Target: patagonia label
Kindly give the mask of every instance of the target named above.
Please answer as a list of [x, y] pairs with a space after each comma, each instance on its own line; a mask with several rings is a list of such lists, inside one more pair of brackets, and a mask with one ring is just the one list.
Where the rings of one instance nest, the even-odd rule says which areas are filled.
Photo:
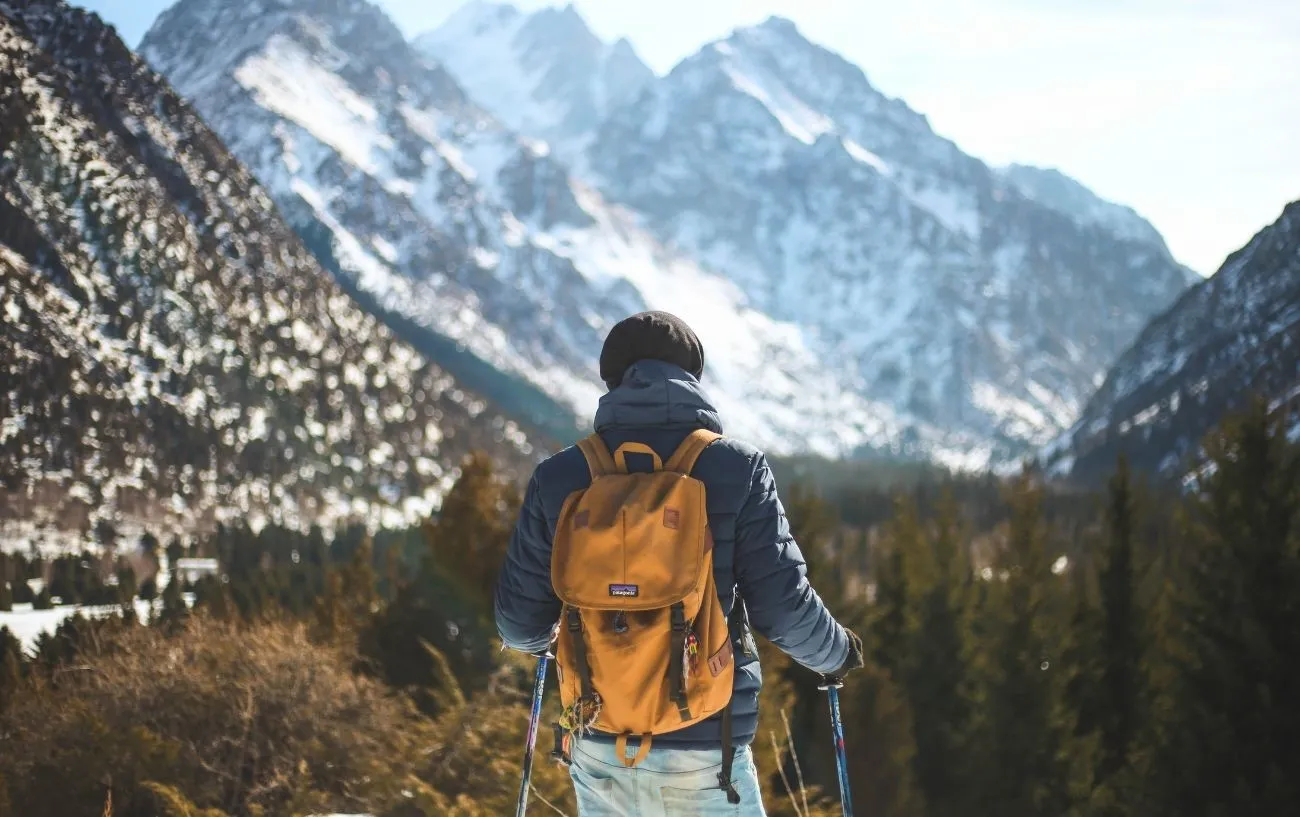
[[613, 597], [635, 597], [639, 595], [639, 586], [632, 584], [611, 584], [609, 587], [609, 595]]

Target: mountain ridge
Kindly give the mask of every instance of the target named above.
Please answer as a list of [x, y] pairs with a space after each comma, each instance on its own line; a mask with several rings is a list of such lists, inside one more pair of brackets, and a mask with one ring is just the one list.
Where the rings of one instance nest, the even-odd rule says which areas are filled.
[[[439, 27], [413, 38], [414, 48], [436, 60], [446, 61], [446, 68], [457, 77], [471, 98], [493, 98], [495, 114], [515, 132], [545, 139], [568, 163], [579, 162], [595, 126], [622, 100], [633, 99], [655, 76], [625, 37], [607, 44], [596, 36], [573, 5], [546, 7], [527, 14], [511, 4], [479, 0], [470, 0]], [[471, 50], [460, 47], [469, 38], [477, 41]]]
[[816, 333], [840, 357], [857, 361], [867, 394], [942, 428], [959, 428], [1003, 446], [1002, 459], [1021, 444], [1042, 442], [1064, 426], [1147, 318], [1165, 308], [1192, 278], [1152, 230], [1139, 241], [1082, 223], [1061, 206], [1044, 206], [931, 130], [924, 116], [876, 90], [860, 67], [803, 38], [790, 21], [776, 18], [707, 45], [607, 121], [589, 151], [588, 162], [598, 189], [643, 216], [651, 230], [736, 280], [761, 309]]
[[[601, 391], [596, 360], [606, 330], [627, 314], [649, 308], [670, 309], [693, 323], [710, 351], [705, 384], [735, 433], [773, 450], [841, 454], [862, 447], [894, 451], [903, 443], [895, 413], [844, 387], [808, 347], [801, 333], [754, 310], [738, 287], [656, 241], [624, 211], [569, 174], [565, 165], [537, 141], [519, 137], [470, 102], [441, 69], [389, 35], [380, 47], [357, 31], [397, 30], [378, 8], [355, 0], [280, 0], [273, 6], [222, 14], [219, 0], [183, 0], [159, 20], [142, 43], [142, 54], [178, 85], [262, 180], [292, 223], [317, 221], [331, 232], [331, 250], [351, 282], [369, 293], [384, 310], [442, 333], [495, 366], [523, 377], [589, 418]], [[925, 445], [958, 455], [971, 446], [922, 427]], [[444, 91], [428, 92], [427, 83], [450, 83]]]
[[1300, 433], [1300, 201], [1288, 204], [1275, 222], [1261, 229], [1247, 244], [1230, 255], [1215, 274], [1187, 292], [1164, 313], [1151, 322], [1112, 369], [1106, 381], [1089, 402], [1076, 425], [1045, 452], [1043, 458], [1056, 472], [1086, 478], [1105, 472], [1121, 452], [1145, 469], [1175, 477], [1201, 460], [1200, 440], [1223, 416], [1241, 408], [1251, 396], [1265, 400], [1272, 410], [1290, 413], [1292, 434]]
[[186, 104], [95, 15], [54, 0], [0, 1], [0, 381], [0, 527], [6, 547], [80, 541], [101, 520], [126, 533], [135, 528], [189, 535], [223, 522], [333, 527], [353, 520], [376, 526], [417, 522], [435, 508], [467, 453], [490, 448], [509, 473], [527, 471], [537, 452], [523, 430], [401, 342], [336, 288], [277, 212], [270, 198]]
[[[705, 47], [610, 110], [607, 116], [553, 151], [543, 133], [514, 133], [491, 114], [493, 100], [461, 90], [454, 68], [505, 55], [495, 76], [564, 77], [577, 63], [519, 31], [561, 26], [591, 54], [609, 53], [573, 9], [526, 14], [501, 4], [473, 3], [450, 20], [437, 48], [408, 49], [382, 12], [359, 0], [276, 0], [274, 14], [294, 20], [281, 28], [256, 14], [238, 22], [196, 13], [215, 0], [184, 0], [145, 37], [142, 52], [174, 79], [268, 186], [293, 223], [316, 219], [329, 228], [345, 274], [388, 312], [439, 331], [494, 366], [515, 373], [586, 415], [600, 391], [593, 364], [603, 333], [621, 315], [649, 307], [685, 310], [715, 350], [707, 383], [740, 433], [780, 452], [906, 452], [969, 468], [1012, 461], [1068, 429], [1110, 363], [1191, 280], [1154, 231], [1109, 229], [1122, 209], [1094, 198], [1048, 204], [933, 132], [923, 115], [877, 91], [860, 68], [804, 38], [789, 20], [774, 18]], [[576, 110], [592, 97], [591, 83], [559, 81], [502, 88], [511, 100], [544, 89], [562, 110]], [[191, 29], [224, 27], [255, 41], [218, 53]], [[357, 26], [387, 31], [380, 48], [353, 35]], [[431, 71], [444, 91], [425, 92]]]

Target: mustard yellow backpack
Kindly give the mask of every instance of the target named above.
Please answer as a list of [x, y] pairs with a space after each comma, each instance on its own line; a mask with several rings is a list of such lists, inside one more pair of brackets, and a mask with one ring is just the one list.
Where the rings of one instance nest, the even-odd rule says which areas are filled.
[[[591, 485], [566, 498], [554, 536], [551, 573], [554, 590], [564, 605], [555, 648], [564, 714], [556, 728], [557, 739], [593, 729], [617, 736], [617, 754], [629, 768], [638, 765], [649, 752], [653, 736], [679, 730], [723, 711], [724, 743], [730, 743], [729, 705], [733, 687], [733, 649], [727, 620], [719, 601], [713, 573], [713, 540], [708, 524], [704, 484], [690, 475], [699, 455], [721, 435], [705, 430], [692, 432], [665, 464], [647, 444], [626, 442], [611, 454], [597, 434], [578, 443], [592, 474]], [[653, 472], [628, 472], [626, 455], [639, 454], [652, 458]], [[626, 758], [627, 739], [636, 735], [641, 740], [635, 758]], [[730, 752], [724, 749], [724, 769], [729, 775]]]

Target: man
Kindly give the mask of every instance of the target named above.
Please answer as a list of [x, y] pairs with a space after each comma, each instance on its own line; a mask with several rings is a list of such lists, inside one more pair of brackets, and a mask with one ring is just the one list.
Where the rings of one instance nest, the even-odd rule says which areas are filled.
[[[726, 437], [704, 448], [690, 474], [705, 485], [708, 523], [713, 539], [714, 574], [721, 608], [767, 638], [798, 662], [815, 672], [839, 675], [863, 665], [860, 639], [836, 622], [807, 580], [804, 560], [790, 532], [767, 461], [761, 451]], [[634, 768], [624, 762], [636, 747], [625, 745], [623, 758], [616, 753], [614, 736], [595, 732], [572, 743], [570, 771], [582, 817], [712, 815], [763, 816], [759, 785], [749, 746], [756, 730], [761, 673], [752, 639], [746, 632], [736, 653], [730, 731], [736, 751], [731, 770], [732, 792], [719, 787], [723, 718], [718, 716], [654, 738], [651, 749]], [[647, 444], [664, 460], [697, 428], [722, 433], [720, 418], [700, 387], [705, 355], [696, 334], [682, 320], [664, 312], [646, 312], [620, 322], [609, 332], [600, 357], [600, 374], [610, 391], [601, 398], [594, 429], [611, 450], [631, 441]], [[557, 522], [566, 497], [591, 485], [591, 474], [583, 453], [575, 446], [550, 457], [534, 471], [498, 583], [495, 604], [497, 628], [507, 647], [535, 653], [547, 647], [563, 608], [551, 583], [551, 557]]]

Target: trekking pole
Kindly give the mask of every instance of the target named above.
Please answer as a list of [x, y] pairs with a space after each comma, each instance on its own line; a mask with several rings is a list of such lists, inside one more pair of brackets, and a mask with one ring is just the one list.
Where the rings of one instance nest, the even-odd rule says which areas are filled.
[[522, 768], [522, 778], [517, 802], [516, 817], [525, 817], [530, 786], [536, 738], [538, 731], [548, 664], [552, 656], [550, 652], [545, 650], [535, 655], [538, 659], [534, 683], [530, 719], [527, 737], [527, 743]]
[[823, 681], [819, 688], [826, 691], [828, 695], [837, 763], [838, 778], [843, 817], [853, 817], [844, 735], [839, 702], [839, 690], [843, 685], [843, 681], [838, 676], [823, 676]]

